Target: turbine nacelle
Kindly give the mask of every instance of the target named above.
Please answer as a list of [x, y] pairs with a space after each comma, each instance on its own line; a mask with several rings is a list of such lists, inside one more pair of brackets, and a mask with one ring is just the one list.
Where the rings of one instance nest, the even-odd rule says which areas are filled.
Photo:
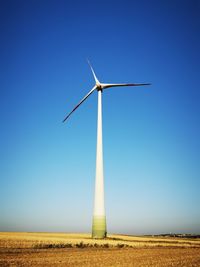
[[102, 90], [103, 88], [102, 84], [98, 82], [97, 84], [96, 82], [96, 90]]

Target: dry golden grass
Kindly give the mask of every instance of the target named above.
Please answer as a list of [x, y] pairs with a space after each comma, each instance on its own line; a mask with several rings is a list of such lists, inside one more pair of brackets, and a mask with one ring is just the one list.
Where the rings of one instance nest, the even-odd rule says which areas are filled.
[[53, 245], [57, 246], [67, 244], [71, 245], [72, 247], [76, 247], [80, 244], [86, 247], [99, 246], [107, 246], [111, 248], [114, 247], [120, 247], [120, 245], [124, 245], [124, 247], [169, 247], [189, 247], [200, 248], [200, 239], [193, 240], [180, 238], [167, 238], [151, 237], [137, 236], [115, 235], [108, 235], [108, 238], [102, 240], [92, 239], [90, 234], [64, 233], [34, 233], [12, 232], [9, 233], [5, 232], [0, 232], [0, 248], [29, 248], [44, 247], [49, 245]]
[[0, 235], [0, 266], [76, 266], [132, 266], [143, 267], [147, 266], [162, 267], [175, 266], [200, 267], [200, 239], [194, 240], [178, 238], [143, 237], [119, 235], [109, 235], [107, 239], [101, 240], [92, 240], [90, 234], [50, 233], [10, 233], [2, 232]]

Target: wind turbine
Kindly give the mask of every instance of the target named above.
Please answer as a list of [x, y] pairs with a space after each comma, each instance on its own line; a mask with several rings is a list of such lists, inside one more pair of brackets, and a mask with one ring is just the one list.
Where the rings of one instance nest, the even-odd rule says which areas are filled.
[[119, 84], [103, 83], [99, 82], [91, 65], [89, 61], [88, 62], [91, 69], [93, 76], [95, 80], [95, 85], [81, 100], [73, 109], [64, 119], [63, 122], [65, 122], [70, 116], [96, 89], [98, 92], [98, 106], [97, 129], [97, 137], [96, 160], [96, 177], [95, 186], [94, 209], [93, 217], [92, 232], [92, 238], [105, 238], [107, 234], [106, 225], [106, 221], [104, 201], [104, 185], [103, 162], [103, 154], [102, 131], [102, 94], [103, 90], [114, 87], [129, 86], [141, 86], [150, 85], [150, 83], [138, 83], [140, 84], [132, 83], [125, 83]]

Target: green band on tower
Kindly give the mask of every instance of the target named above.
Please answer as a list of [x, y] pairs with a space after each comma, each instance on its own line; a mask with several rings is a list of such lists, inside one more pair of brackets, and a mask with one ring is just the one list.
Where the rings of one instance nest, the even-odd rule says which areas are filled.
[[92, 238], [97, 238], [101, 239], [106, 237], [107, 236], [106, 223], [106, 217], [104, 216], [95, 216], [93, 217], [92, 234]]

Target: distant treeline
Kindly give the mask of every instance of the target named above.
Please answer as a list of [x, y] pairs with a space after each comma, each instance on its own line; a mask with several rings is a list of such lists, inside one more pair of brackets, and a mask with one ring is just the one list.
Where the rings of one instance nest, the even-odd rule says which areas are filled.
[[167, 233], [165, 234], [151, 235], [153, 237], [172, 237], [187, 238], [200, 238], [200, 235], [194, 234], [179, 234], [171, 233]]

